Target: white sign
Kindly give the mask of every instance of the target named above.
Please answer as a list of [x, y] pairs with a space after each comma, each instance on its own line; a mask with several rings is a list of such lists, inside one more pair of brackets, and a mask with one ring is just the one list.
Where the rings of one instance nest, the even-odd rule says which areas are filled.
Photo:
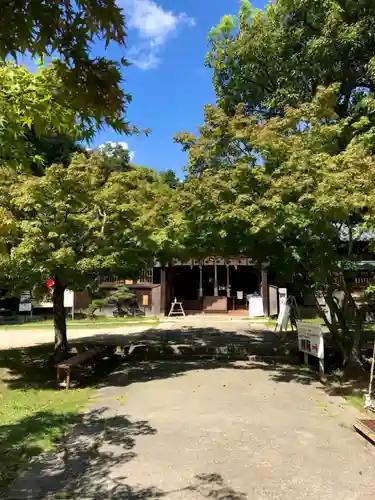
[[[45, 298], [38, 301], [33, 301], [33, 303], [34, 307], [39, 308], [53, 308], [53, 303], [51, 299], [51, 297], [45, 297]], [[73, 307], [74, 297], [74, 292], [69, 290], [65, 290], [64, 293], [64, 307], [67, 308]]]
[[324, 341], [322, 329], [321, 325], [310, 324], [302, 321], [297, 321], [298, 341], [299, 350], [303, 352], [311, 355], [316, 357], [320, 359], [324, 359]]
[[19, 312], [31, 312], [32, 308], [31, 300], [31, 296], [30, 292], [23, 292], [20, 297], [19, 308]]
[[287, 331], [287, 329], [290, 317], [290, 306], [287, 302], [286, 298], [281, 301], [280, 308], [280, 310], [277, 321], [275, 332], [278, 332]]
[[263, 299], [261, 296], [250, 295], [248, 301], [249, 299], [249, 317], [259, 317], [264, 316]]
[[30, 302], [26, 302], [22, 303], [20, 301], [19, 306], [19, 312], [31, 312], [32, 308], [32, 304]]
[[287, 288], [280, 288], [278, 289], [279, 303], [279, 312], [281, 309], [283, 304], [285, 304], [287, 300]]

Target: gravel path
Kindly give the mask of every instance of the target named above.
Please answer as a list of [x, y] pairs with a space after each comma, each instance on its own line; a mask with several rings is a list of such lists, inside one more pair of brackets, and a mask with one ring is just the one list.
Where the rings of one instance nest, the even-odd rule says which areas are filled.
[[357, 412], [339, 397], [328, 396], [308, 372], [294, 368], [259, 363], [197, 360], [193, 362], [176, 362], [149, 361], [122, 368], [110, 375], [107, 386], [100, 389], [88, 409], [83, 423], [73, 429], [59, 453], [46, 454], [37, 461], [16, 481], [8, 498], [12, 500], [70, 498], [85, 500], [146, 500], [164, 498], [168, 500], [249, 500], [268, 499], [293, 500], [369, 500], [374, 498], [375, 449], [351, 429]]

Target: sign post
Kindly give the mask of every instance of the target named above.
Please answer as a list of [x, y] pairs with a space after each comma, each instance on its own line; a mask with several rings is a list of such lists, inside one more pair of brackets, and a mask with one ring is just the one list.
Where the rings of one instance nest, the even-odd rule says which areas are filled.
[[275, 333], [280, 333], [284, 331], [286, 333], [290, 317], [290, 305], [289, 305], [286, 297], [282, 297], [284, 298], [280, 301], [280, 311], [278, 316], [277, 323], [275, 330]]
[[297, 321], [298, 345], [300, 351], [304, 353], [304, 360], [305, 364], [308, 364], [308, 355], [311, 355], [319, 359], [319, 372], [321, 376], [324, 376], [324, 339], [321, 325], [310, 324], [302, 321]]
[[19, 312], [28, 312], [30, 313], [30, 317], [32, 317], [32, 310], [31, 293], [28, 291], [24, 291], [26, 292], [21, 293], [19, 304]]

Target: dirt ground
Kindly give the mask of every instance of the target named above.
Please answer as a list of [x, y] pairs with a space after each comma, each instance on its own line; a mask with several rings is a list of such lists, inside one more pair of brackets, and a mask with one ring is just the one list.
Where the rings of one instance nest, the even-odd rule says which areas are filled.
[[[0, 349], [4, 349], [24, 347], [53, 342], [54, 338], [53, 328], [20, 328], [19, 330], [14, 328], [10, 329], [0, 329]], [[127, 335], [142, 332], [151, 328], [151, 326], [146, 324], [142, 325], [132, 325], [126, 326], [106, 325], [101, 328], [85, 329], [80, 329], [68, 328], [68, 340], [73, 340], [89, 338], [102, 335]]]
[[[42, 456], [17, 480], [9, 494], [8, 499], [30, 499], [79, 498], [83, 500], [146, 500], [164, 498], [168, 500], [191, 500], [210, 499], [223, 500], [268, 499], [291, 500], [369, 500], [374, 498], [375, 449], [353, 430], [352, 425], [359, 413], [339, 396], [329, 396], [313, 374], [301, 368], [261, 362], [198, 358], [193, 361], [171, 361], [153, 360], [124, 365], [111, 374], [86, 410], [84, 422], [72, 430], [59, 451]], [[218, 331], [225, 328], [225, 334], [240, 332], [244, 327], [241, 323], [214, 327]]]

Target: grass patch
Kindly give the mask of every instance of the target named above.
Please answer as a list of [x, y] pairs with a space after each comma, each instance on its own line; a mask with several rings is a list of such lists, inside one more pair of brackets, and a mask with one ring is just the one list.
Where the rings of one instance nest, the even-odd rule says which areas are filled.
[[2, 350], [0, 356], [0, 492], [15, 479], [20, 470], [26, 466], [30, 458], [40, 453], [51, 449], [58, 440], [71, 425], [79, 421], [79, 413], [95, 390], [91, 387], [67, 391], [55, 390], [55, 369], [51, 367], [44, 367], [44, 362], [51, 350], [51, 344], [29, 348]]
[[274, 320], [273, 320], [268, 319], [263, 321], [259, 322], [256, 322], [261, 324], [268, 327], [273, 328], [276, 326], [277, 322]]
[[[260, 324], [269, 327], [273, 328], [276, 327], [277, 321], [276, 319], [266, 318], [246, 318], [246, 320], [252, 323]], [[306, 323], [316, 324], [317, 325], [322, 325], [325, 329], [324, 321], [323, 319], [319, 317], [314, 317], [316, 318], [302, 318], [302, 321]], [[288, 329], [291, 329], [291, 325], [289, 321], [288, 325]]]
[[363, 410], [364, 408], [365, 399], [364, 394], [360, 394], [358, 395], [348, 395], [344, 396], [345, 400], [347, 400], [350, 404], [358, 409]]

